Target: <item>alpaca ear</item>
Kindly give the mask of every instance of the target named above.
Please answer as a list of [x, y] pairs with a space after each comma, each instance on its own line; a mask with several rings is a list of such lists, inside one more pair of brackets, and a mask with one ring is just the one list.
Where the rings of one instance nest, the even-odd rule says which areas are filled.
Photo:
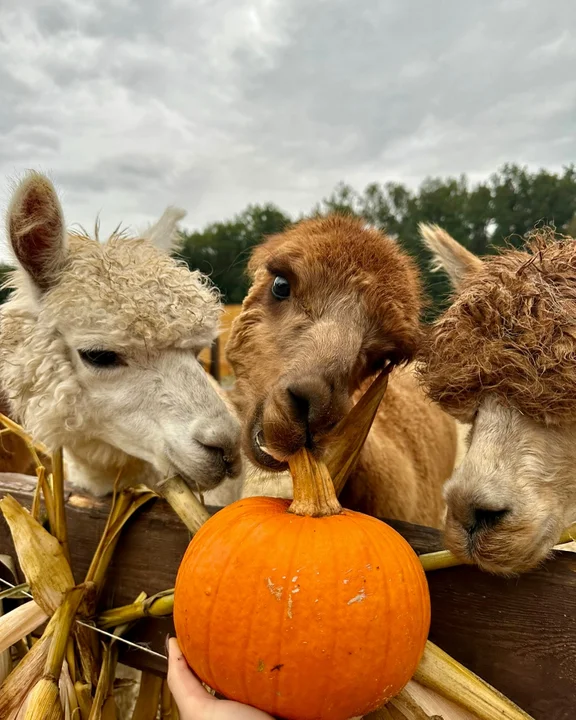
[[444, 269], [452, 281], [453, 286], [457, 289], [465, 275], [482, 267], [482, 260], [461, 245], [444, 230], [438, 226], [423, 223], [419, 223], [419, 230], [423, 244], [433, 253], [433, 271]]
[[143, 237], [149, 240], [153, 245], [159, 249], [169, 253], [177, 248], [179, 241], [178, 224], [186, 215], [186, 211], [178, 207], [168, 206], [157, 222], [150, 227], [143, 233]]
[[42, 292], [48, 291], [56, 280], [57, 274], [67, 255], [66, 233], [62, 209], [54, 187], [48, 178], [38, 172], [30, 172], [18, 185], [12, 197], [7, 216], [8, 234], [11, 246], [19, 263], [31, 279], [35, 287]]

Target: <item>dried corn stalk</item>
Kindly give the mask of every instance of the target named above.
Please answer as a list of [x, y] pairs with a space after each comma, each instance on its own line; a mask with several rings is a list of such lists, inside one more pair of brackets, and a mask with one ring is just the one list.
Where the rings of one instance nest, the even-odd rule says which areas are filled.
[[529, 715], [519, 708], [511, 701], [435, 645], [428, 642], [419, 666], [414, 676], [415, 680], [476, 715], [481, 720], [534, 720]]
[[151, 673], [143, 672], [140, 684], [140, 690], [134, 711], [132, 716], [132, 720], [155, 720], [159, 706], [162, 688], [162, 678]]
[[[43, 495], [51, 533], [43, 528], [35, 518], [9, 495], [0, 500], [0, 507], [10, 527], [19, 561], [34, 599], [0, 619], [0, 648], [8, 648], [52, 616], [41, 638], [28, 650], [0, 687], [0, 719], [7, 720], [71, 719], [84, 720], [116, 720], [115, 700], [112, 693], [117, 655], [115, 642], [106, 643], [102, 654], [93, 629], [77, 623], [77, 611], [92, 614], [122, 528], [139, 508], [157, 495], [146, 488], [130, 488], [114, 496], [107, 524], [83, 585], [76, 587], [70, 566], [65, 511], [63, 467], [61, 453], [56, 453], [52, 461], [53, 474], [47, 478], [33, 442], [20, 427], [8, 420], [9, 427], [26, 441], [37, 467], [38, 485], [34, 498], [36, 518], [40, 512], [40, 499]], [[120, 634], [127, 626], [115, 627], [116, 634]], [[142, 602], [146, 597], [143, 593], [134, 604]], [[14, 588], [13, 594], [20, 592], [20, 588]]]
[[158, 483], [156, 487], [158, 492], [171, 506], [174, 511], [182, 521], [189, 531], [193, 534], [197, 532], [201, 525], [209, 519], [210, 515], [206, 509], [190, 488], [182, 478], [178, 476], [174, 476], [166, 479]]
[[97, 625], [102, 628], [110, 628], [125, 623], [132, 622], [147, 617], [160, 617], [172, 614], [174, 602], [174, 589], [168, 589], [148, 598], [146, 596], [129, 605], [105, 611], [97, 617]]

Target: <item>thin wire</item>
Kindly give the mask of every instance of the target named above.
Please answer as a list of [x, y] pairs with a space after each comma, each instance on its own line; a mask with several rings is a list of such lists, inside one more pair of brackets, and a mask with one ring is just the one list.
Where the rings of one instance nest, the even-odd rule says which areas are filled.
[[91, 629], [98, 633], [117, 640], [137, 649], [138, 649], [167, 661], [167, 657], [142, 645], [130, 641], [120, 636], [115, 635], [95, 626], [77, 619], [76, 622], [83, 626]]
[[[165, 660], [167, 660], [166, 656], [137, 643], [132, 642], [122, 637], [106, 631], [92, 624], [76, 619], [76, 623], [92, 630], [99, 634], [109, 637], [136, 649]], [[0, 577], [0, 582], [12, 589], [17, 588], [17, 586]], [[29, 593], [23, 590], [18, 591], [33, 600], [33, 596]]]

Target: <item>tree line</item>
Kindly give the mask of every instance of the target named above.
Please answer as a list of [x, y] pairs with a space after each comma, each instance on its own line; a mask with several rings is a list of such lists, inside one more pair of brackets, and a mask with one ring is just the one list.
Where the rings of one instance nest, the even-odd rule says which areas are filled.
[[541, 224], [551, 224], [560, 232], [576, 237], [576, 167], [568, 165], [559, 174], [541, 170], [534, 172], [515, 164], [506, 164], [483, 182], [472, 184], [466, 176], [427, 179], [414, 191], [399, 183], [372, 183], [360, 192], [344, 182], [307, 213], [293, 219], [274, 204], [251, 205], [231, 220], [214, 223], [200, 231], [183, 234], [182, 256], [190, 265], [209, 275], [222, 292], [226, 303], [241, 303], [248, 286], [245, 270], [250, 250], [267, 235], [282, 231], [292, 223], [305, 217], [326, 215], [332, 212], [346, 213], [361, 217], [395, 238], [416, 260], [421, 270], [429, 301], [426, 317], [430, 320], [443, 308], [451, 291], [446, 276], [430, 272], [430, 257], [419, 241], [418, 222], [438, 223], [475, 254], [483, 255], [491, 253], [505, 243], [520, 246], [526, 232]]
[[[558, 231], [576, 237], [576, 169], [574, 165], [566, 166], [559, 174], [543, 170], [530, 172], [527, 168], [507, 163], [484, 181], [474, 184], [466, 177], [428, 178], [415, 190], [394, 182], [369, 184], [362, 192], [343, 182], [308, 212], [293, 218], [274, 204], [250, 205], [235, 217], [210, 224], [201, 230], [183, 233], [179, 255], [191, 267], [208, 275], [220, 290], [226, 303], [234, 304], [241, 303], [248, 289], [246, 266], [251, 250], [267, 236], [281, 231], [305, 217], [326, 215], [335, 212], [357, 215], [395, 238], [416, 260], [421, 270], [429, 301], [426, 318], [431, 319], [442, 309], [451, 290], [444, 275], [430, 272], [430, 257], [419, 242], [418, 223], [422, 221], [436, 223], [443, 227], [468, 249], [479, 255], [489, 254], [506, 242], [515, 246], [521, 245], [524, 234], [539, 224], [552, 224]], [[0, 280], [11, 269], [7, 266], [0, 266]], [[4, 300], [8, 291], [0, 292], [0, 302]]]

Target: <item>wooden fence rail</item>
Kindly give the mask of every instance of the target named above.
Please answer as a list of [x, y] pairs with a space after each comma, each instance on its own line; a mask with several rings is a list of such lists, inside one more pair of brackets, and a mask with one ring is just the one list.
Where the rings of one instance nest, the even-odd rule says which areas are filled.
[[[459, 567], [428, 573], [432, 603], [432, 623], [430, 639], [506, 695], [538, 720], [572, 720], [576, 715], [576, 553], [559, 553], [540, 569], [516, 579], [497, 578], [470, 567]], [[189, 541], [189, 534], [167, 505], [159, 500], [145, 506], [124, 530], [109, 575], [101, 607], [111, 607], [131, 603], [143, 589], [150, 595], [173, 586], [178, 566]], [[67, 496], [67, 513], [73, 565], [77, 581], [85, 574], [105, 524], [109, 502], [70, 492]], [[174, 632], [171, 618], [141, 620], [127, 637], [136, 642], [146, 642], [154, 650], [163, 654], [166, 634]], [[418, 553], [435, 551], [442, 548], [441, 536], [437, 531], [400, 522], [390, 521]], [[35, 479], [23, 475], [0, 474], [0, 494], [9, 493], [27, 507], [31, 505]], [[121, 661], [129, 665], [162, 674], [167, 670], [161, 658], [122, 646]], [[15, 556], [8, 529], [3, 518], [0, 522], [0, 553]]]

